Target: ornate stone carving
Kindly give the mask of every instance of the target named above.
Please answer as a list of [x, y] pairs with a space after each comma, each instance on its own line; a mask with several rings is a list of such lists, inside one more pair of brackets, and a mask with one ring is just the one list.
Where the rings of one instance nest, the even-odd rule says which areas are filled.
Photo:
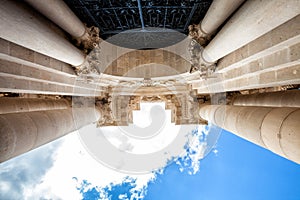
[[154, 85], [153, 84], [154, 82], [150, 79], [152, 78], [144, 78], [143, 83], [142, 81], [142, 85], [146, 87], [150, 87]]
[[196, 40], [192, 39], [188, 48], [188, 50], [191, 56], [191, 61], [190, 59], [191, 66], [190, 73], [196, 72], [197, 70], [200, 74], [200, 77], [205, 78], [210, 78], [212, 75], [216, 68], [216, 64], [214, 63], [209, 63], [202, 59], [202, 53], [204, 49]]
[[121, 81], [120, 80], [119, 85], [124, 86], [131, 87], [135, 87], [141, 85], [141, 83], [137, 81]]
[[146, 96], [142, 97], [141, 101], [148, 102], [153, 102], [151, 103], [155, 102], [159, 102], [164, 101], [160, 98], [162, 97], [156, 96]]
[[193, 24], [188, 27], [189, 31], [189, 36], [196, 41], [202, 46], [206, 46], [207, 42], [207, 36], [202, 30], [201, 32], [200, 24]]
[[85, 33], [82, 37], [78, 38], [75, 38], [76, 42], [76, 45], [81, 48], [84, 52], [86, 54], [87, 54], [95, 48], [95, 46], [99, 44], [101, 40], [99, 36], [100, 32], [98, 27], [91, 26], [93, 27], [86, 28], [86, 32]]
[[96, 126], [126, 126], [130, 123], [133, 123], [133, 116], [132, 114], [133, 110], [140, 110], [140, 102], [165, 102], [165, 109], [171, 110], [171, 121], [177, 125], [184, 124], [204, 124], [207, 122], [201, 119], [198, 112], [199, 106], [207, 101], [209, 97], [205, 96], [200, 96], [192, 92], [186, 91], [185, 93], [164, 95], [148, 95], [136, 96], [122, 95], [108, 96], [96, 99], [96, 105], [102, 113], [101, 118], [98, 122]]
[[118, 125], [114, 122], [112, 114], [111, 101], [111, 97], [109, 96], [105, 96], [107, 97], [101, 98], [96, 100], [96, 107], [98, 107], [101, 112], [101, 116], [99, 120], [97, 122], [97, 127], [106, 126], [111, 126]]
[[100, 53], [101, 50], [99, 45], [98, 44], [94, 44], [94, 48], [86, 57], [86, 58], [85, 62], [81, 65], [76, 67], [75, 70], [77, 74], [77, 75], [81, 76], [88, 75], [99, 75], [100, 73], [98, 69], [98, 66], [101, 64]]

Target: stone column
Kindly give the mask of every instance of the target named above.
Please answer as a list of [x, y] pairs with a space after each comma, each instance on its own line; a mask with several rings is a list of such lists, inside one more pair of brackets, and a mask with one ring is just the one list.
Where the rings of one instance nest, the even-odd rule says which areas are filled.
[[215, 32], [220, 25], [241, 5], [244, 1], [245, 0], [228, 0], [224, 1], [220, 0], [214, 0], [208, 10], [205, 16], [199, 25], [202, 33], [205, 34], [209, 35]]
[[97, 121], [100, 116], [100, 112], [94, 108], [70, 108], [68, 109], [52, 110], [28, 112], [1, 114], [0, 117], [0, 162], [2, 162], [19, 155], [25, 153], [42, 145], [52, 141], [84, 126]]
[[27, 98], [21, 98], [4, 97], [0, 98], [0, 114], [10, 113], [27, 112], [35, 111], [48, 110], [66, 109], [70, 107], [70, 102], [64, 99], [57, 100], [55, 99], [47, 99]]
[[291, 108], [283, 107], [279, 108], [269, 107], [245, 106], [236, 106], [214, 105], [208, 105], [200, 108], [200, 114], [201, 118], [205, 119], [216, 125], [229, 131], [245, 139], [269, 150], [288, 159], [300, 164], [300, 122], [299, 124], [300, 116], [300, 108]]
[[235, 98], [233, 102], [233, 105], [240, 106], [254, 106], [275, 107], [296, 107], [300, 108], [300, 90], [286, 90], [288, 91], [270, 92], [253, 94], [245, 95], [240, 95]]
[[280, 0], [272, 1], [252, 0], [244, 3], [242, 6], [217, 34], [213, 40], [208, 44], [202, 53], [202, 59], [208, 63], [212, 63], [247, 44], [252, 41], [291, 19], [296, 16], [300, 14], [300, 7], [299, 0]]
[[42, 0], [44, 1], [38, 0], [24, 0], [28, 3], [45, 16], [59, 26], [68, 33], [75, 38], [79, 38], [84, 36], [86, 30], [84, 25], [72, 11], [64, 2], [63, 0]]
[[33, 9], [20, 1], [2, 1], [0, 5], [0, 23], [1, 27], [0, 32], [0, 37], [11, 42], [56, 59], [75, 66], [79, 66], [84, 62], [85, 58], [82, 52], [79, 50], [68, 41], [56, 32], [53, 27], [54, 25], [36, 12], [33, 12]]

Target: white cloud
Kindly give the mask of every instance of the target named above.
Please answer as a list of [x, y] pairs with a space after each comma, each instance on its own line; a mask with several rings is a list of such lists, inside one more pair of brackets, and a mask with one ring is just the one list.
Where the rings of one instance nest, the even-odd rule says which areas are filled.
[[80, 132], [80, 137], [85, 146], [94, 158], [119, 171], [130, 173], [142, 173], [151, 172], [165, 166], [172, 159], [185, 152], [184, 147], [187, 141], [186, 134], [197, 127], [196, 125], [182, 125], [178, 126], [171, 123], [171, 112], [164, 110], [164, 105], [152, 104], [148, 110], [148, 115], [151, 115], [152, 122], [149, 126], [142, 128], [138, 127], [139, 123], [135, 126], [110, 128], [112, 127], [97, 129], [90, 126], [83, 128]]
[[[87, 187], [96, 187], [104, 199], [105, 195], [105, 191], [101, 192], [101, 188], [118, 184], [120, 184], [129, 177], [134, 180], [135, 186], [132, 190], [131, 198], [144, 196], [147, 191], [148, 182], [156, 180], [156, 173], [163, 173], [164, 168], [155, 173], [135, 175], [117, 172], [116, 170], [107, 167], [95, 160], [82, 144], [77, 132], [74, 132], [57, 141], [0, 165], [1, 169], [0, 176], [0, 199], [38, 199], [41, 197], [47, 199], [81, 199], [82, 195], [77, 188], [83, 180], [87, 180], [91, 184]], [[197, 134], [193, 133], [181, 135], [183, 141], [182, 150], [178, 151], [181, 155], [176, 162], [179, 166], [179, 171], [187, 171], [191, 174], [196, 174], [199, 170], [200, 160], [205, 156], [208, 143], [206, 139], [209, 135], [209, 129], [199, 125]], [[110, 128], [111, 135], [107, 135], [116, 146], [118, 148], [123, 146], [123, 150], [133, 153], [139, 153], [143, 148], [143, 153], [147, 153], [159, 150], [173, 142], [177, 132], [177, 127], [173, 124], [173, 129], [171, 125], [167, 125], [167, 131], [162, 134], [145, 141], [140, 141], [117, 134], [119, 128]], [[184, 145], [187, 141], [188, 144], [184, 152]], [[90, 130], [95, 125], [92, 125], [85, 130]], [[140, 194], [132, 192], [135, 190], [141, 192]], [[214, 144], [211, 140], [208, 145]], [[91, 134], [87, 131], [86, 134]]]
[[86, 150], [81, 144], [79, 139], [77, 133], [73, 133], [66, 136], [63, 143], [58, 150], [59, 152], [54, 163], [52, 168], [48, 172], [45, 176], [43, 182], [39, 186], [39, 188], [50, 188], [53, 194], [63, 199], [80, 199], [81, 195], [76, 188], [77, 181], [72, 177], [76, 177], [80, 181], [84, 180], [88, 180], [92, 185], [100, 187], [105, 187], [113, 182], [114, 184], [121, 183], [128, 176], [129, 176], [135, 179], [138, 179], [136, 188], [139, 189], [145, 187], [149, 181], [153, 179], [156, 176], [154, 174], [136, 175], [131, 175], [117, 172], [114, 170], [106, 167], [101, 164], [92, 158]]
[[214, 149], [213, 152], [215, 155], [218, 155], [218, 150], [216, 149]]
[[[61, 140], [58, 140], [52, 143], [41, 147], [27, 153], [5, 162], [0, 164], [0, 199], [26, 199], [26, 194], [34, 189], [42, 180], [44, 176], [47, 172], [52, 166], [56, 155], [56, 151], [60, 144], [61, 144]], [[39, 194], [41, 198], [43, 194]]]

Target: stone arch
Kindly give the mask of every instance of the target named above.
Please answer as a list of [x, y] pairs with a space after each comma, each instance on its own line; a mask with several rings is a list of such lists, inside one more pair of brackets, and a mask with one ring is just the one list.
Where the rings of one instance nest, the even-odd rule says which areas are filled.
[[178, 75], [189, 71], [190, 67], [190, 63], [186, 60], [180, 56], [170, 51], [162, 49], [153, 49], [149, 50], [138, 50], [130, 51], [120, 56], [116, 59], [105, 69], [104, 73], [109, 75], [130, 77], [141, 78], [147, 77], [149, 78], [154, 77], [158, 77]]

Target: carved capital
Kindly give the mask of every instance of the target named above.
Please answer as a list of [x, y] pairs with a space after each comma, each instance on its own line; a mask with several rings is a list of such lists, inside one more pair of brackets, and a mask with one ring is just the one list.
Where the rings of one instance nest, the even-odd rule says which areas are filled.
[[91, 75], [95, 74], [99, 75], [100, 73], [97, 66], [98, 66], [101, 64], [100, 53], [100, 48], [98, 44], [93, 44], [94, 48], [86, 57], [86, 58], [85, 62], [81, 65], [76, 67], [76, 71], [77, 75]]
[[202, 55], [204, 50], [203, 46], [200, 45], [196, 40], [192, 39], [190, 43], [188, 51], [189, 51], [191, 56], [191, 61], [190, 59], [191, 66], [190, 73], [199, 72], [200, 76], [201, 77], [206, 78], [208, 78], [212, 75], [216, 68], [216, 64], [214, 63], [207, 62], [207, 61], [203, 59], [203, 55]]
[[188, 27], [189, 31], [189, 36], [193, 39], [197, 41], [201, 46], [206, 46], [208, 42], [211, 38], [211, 36], [203, 31], [201, 28], [201, 23], [199, 24], [195, 24], [191, 25]]
[[91, 26], [93, 27], [86, 28], [84, 35], [79, 38], [75, 38], [76, 41], [76, 45], [82, 49], [83, 49], [84, 53], [88, 54], [91, 51], [95, 48], [95, 46], [99, 44], [101, 40], [99, 36], [100, 32], [98, 27], [97, 27]]

